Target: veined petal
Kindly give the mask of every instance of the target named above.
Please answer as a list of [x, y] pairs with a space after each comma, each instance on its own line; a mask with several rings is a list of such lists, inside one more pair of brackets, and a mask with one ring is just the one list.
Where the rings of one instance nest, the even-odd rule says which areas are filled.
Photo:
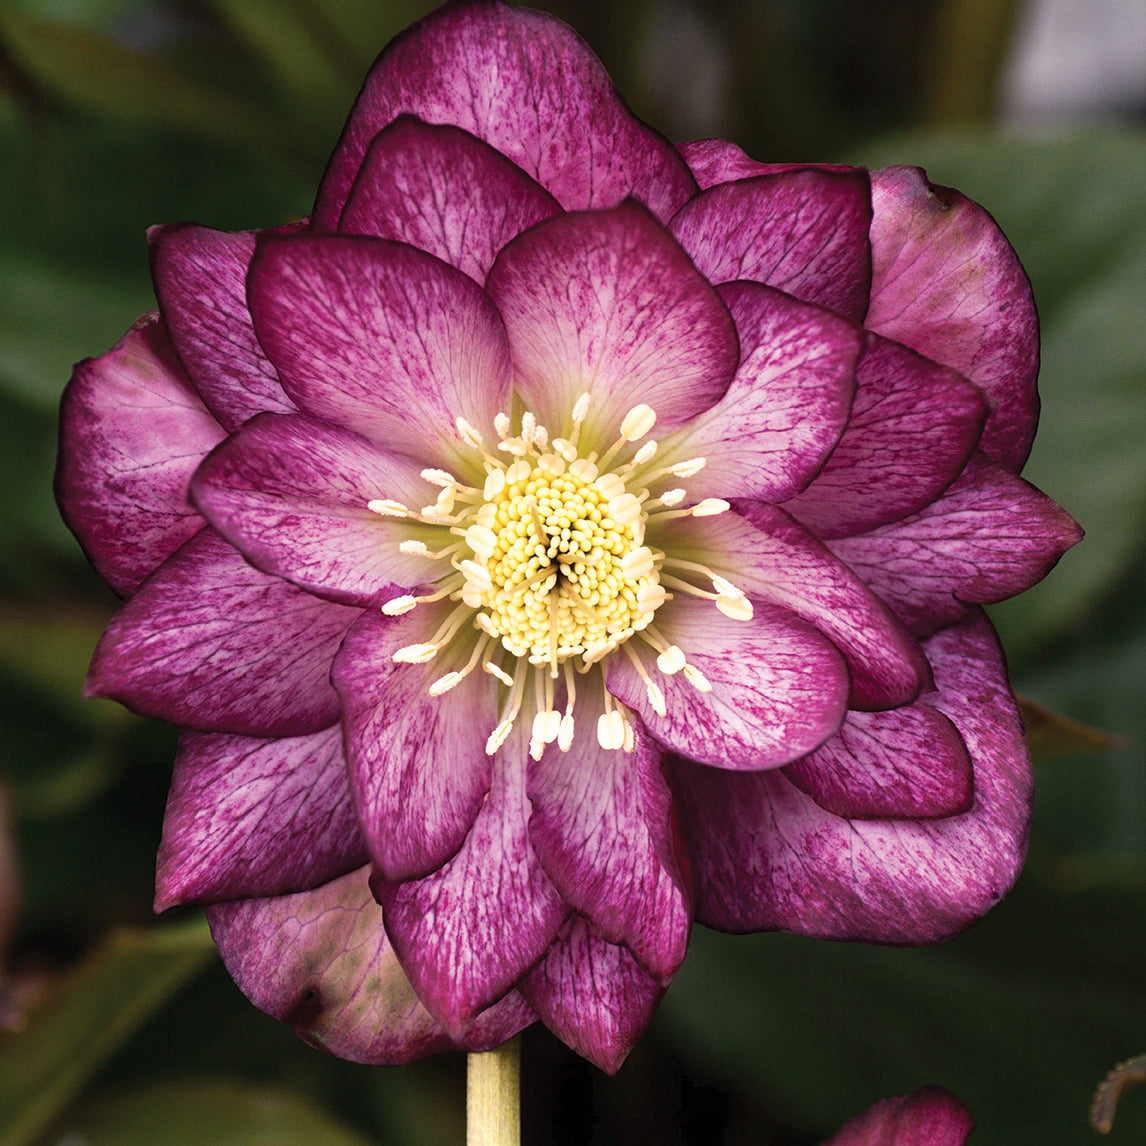
[[459, 128], [447, 125], [433, 126], [405, 114], [378, 133], [370, 145], [341, 218], [338, 231], [406, 242], [448, 262], [483, 285], [500, 248], [527, 228], [562, 211], [557, 201], [525, 172], [492, 147]]
[[303, 737], [264, 739], [186, 731], [181, 738], [167, 804], [157, 866], [155, 910], [160, 911], [179, 903], [205, 902], [281, 894], [313, 888], [364, 864], [368, 856], [356, 822], [342, 746], [341, 729], [337, 726]]
[[835, 646], [814, 627], [781, 606], [756, 603], [749, 621], [734, 620], [718, 612], [710, 602], [680, 595], [657, 613], [657, 627], [708, 680], [712, 691], [701, 692], [682, 673], [660, 675], [649, 656], [646, 669], [665, 694], [667, 713], [662, 717], [654, 711], [645, 685], [627, 656], [613, 655], [607, 663], [608, 687], [614, 695], [638, 712], [654, 737], [674, 751], [698, 761], [722, 768], [756, 770], [787, 764], [819, 746], [839, 728], [847, 708], [850, 682], [846, 662]]
[[989, 622], [981, 613], [936, 634], [926, 644], [938, 691], [934, 706], [958, 728], [974, 764], [974, 801], [968, 813], [937, 820], [850, 820], [831, 815], [777, 772], [740, 774], [683, 763], [678, 774], [690, 808], [690, 830], [698, 881], [697, 920], [726, 931], [781, 930], [818, 937], [907, 944], [938, 942], [960, 931], [987, 911], [1010, 889], [1023, 864], [1029, 826], [1031, 787], [1030, 760], [1018, 711], [1007, 682], [1001, 652]]
[[247, 302], [247, 275], [258, 237], [257, 232], [222, 232], [188, 224], [152, 228], [149, 233], [154, 284], [161, 312], [175, 347], [205, 403], [226, 429], [232, 431], [253, 415], [265, 411], [291, 412], [295, 406], [282, 389], [277, 372], [257, 340]]
[[258, 337], [281, 374], [286, 390], [303, 411], [355, 431], [431, 466], [449, 463], [460, 446], [454, 427], [459, 415], [485, 433], [508, 401], [511, 370], [508, 342], [496, 309], [478, 285], [456, 268], [405, 244], [354, 236], [267, 237], [261, 242], [249, 275], [250, 302]]
[[717, 184], [756, 176], [806, 168], [845, 173], [853, 169], [845, 165], [802, 163], [763, 163], [752, 159], [736, 144], [720, 139], [704, 139], [675, 144], [684, 158], [702, 190]]
[[979, 439], [988, 408], [982, 394], [962, 376], [891, 341], [868, 334], [868, 344], [859, 363], [855, 398], [847, 428], [823, 469], [803, 492], [785, 503], [783, 507], [820, 537], [841, 538], [901, 519], [932, 503], [960, 474]]
[[496, 1046], [536, 1019], [518, 992], [512, 992], [478, 1017], [461, 1041], [454, 1041], [424, 1008], [408, 982], [387, 939], [381, 911], [369, 890], [367, 869], [360, 869], [317, 889], [290, 895], [218, 904], [208, 909], [208, 921], [228, 972], [252, 1002], [273, 1017], [290, 1024], [305, 1041], [347, 1060], [375, 1065], [399, 1064], [455, 1047], [480, 1051]]
[[610, 207], [633, 195], [664, 221], [697, 189], [686, 165], [669, 142], [635, 118], [622, 101], [599, 60], [570, 27], [550, 15], [486, 0], [470, 0], [441, 8], [394, 40], [376, 62], [352, 111], [323, 180], [314, 210], [315, 226], [333, 230], [369, 144], [378, 131], [404, 112], [432, 123], [454, 124], [490, 144], [542, 185], [567, 210]]
[[881, 1099], [867, 1111], [848, 1122], [823, 1146], [964, 1146], [974, 1125], [970, 1114], [959, 1100], [942, 1088], [928, 1087], [911, 1094]]
[[865, 318], [871, 277], [871, 257], [868, 232], [872, 214], [868, 174], [860, 168], [841, 172], [804, 167], [713, 186], [693, 198], [672, 218], [669, 228], [705, 276], [715, 283], [742, 279], [756, 281], [786, 291], [802, 301], [826, 307], [857, 321]]
[[866, 326], [964, 374], [986, 394], [991, 406], [980, 448], [1016, 473], [1026, 460], [1037, 424], [1038, 323], [1029, 281], [1008, 241], [986, 211], [953, 189], [930, 184], [921, 168], [885, 167], [872, 175], [873, 216], [871, 230], [873, 267], [871, 303]]
[[487, 287], [505, 322], [512, 350], [516, 387], [526, 405], [546, 426], [565, 428], [569, 412], [583, 391], [593, 396], [586, 425], [599, 437], [611, 441], [625, 412], [642, 402], [656, 410], [658, 432], [678, 428], [720, 399], [728, 388], [740, 354], [734, 322], [719, 297], [661, 225], [638, 203], [628, 202], [610, 211], [558, 215], [520, 236], [501, 252], [490, 274]]
[[84, 695], [115, 698], [133, 711], [193, 729], [253, 736], [296, 736], [319, 731], [338, 719], [338, 700], [329, 682], [330, 664], [346, 630], [360, 611], [319, 600], [279, 579], [256, 570], [211, 529], [203, 529], [160, 567], [112, 620], [95, 650]]
[[120, 595], [129, 595], [159, 565], [205, 524], [186, 498], [189, 480], [199, 462], [225, 434], [205, 407], [177, 359], [158, 315], [143, 316], [108, 354], [79, 363], [61, 401], [60, 448], [54, 487], [62, 515], [97, 570]]
[[981, 454], [976, 454], [958, 479], [939, 500], [912, 516], [859, 536], [830, 542], [832, 550], [852, 567], [916, 633], [925, 634], [966, 615], [968, 603], [989, 604], [1011, 597], [1041, 580], [1054, 566], [1065, 551], [1082, 539], [1082, 531], [1067, 512], [1031, 485]]
[[432, 873], [459, 851], [491, 787], [492, 762], [485, 752], [486, 741], [497, 720], [495, 684], [480, 668], [470, 673], [444, 698], [429, 694], [430, 683], [460, 666], [448, 653], [423, 664], [394, 663], [393, 654], [403, 647], [428, 642], [452, 604], [419, 607], [405, 616], [389, 617], [370, 609], [351, 627], [334, 662], [333, 681], [342, 701], [346, 750], [360, 824], [376, 867], [388, 880], [404, 880]]
[[783, 775], [827, 811], [848, 819], [937, 818], [969, 811], [973, 796], [973, 765], [956, 726], [924, 700], [886, 712], [849, 712], [837, 735], [809, 755], [785, 768]]

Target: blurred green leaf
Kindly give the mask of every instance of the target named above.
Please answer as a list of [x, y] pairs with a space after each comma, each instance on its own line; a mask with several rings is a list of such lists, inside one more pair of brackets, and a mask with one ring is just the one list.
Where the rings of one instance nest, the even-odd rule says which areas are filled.
[[1121, 746], [1117, 739], [1107, 733], [1055, 712], [1028, 698], [1019, 695], [1018, 702], [1028, 743], [1036, 760], [1047, 757], [1111, 751]]

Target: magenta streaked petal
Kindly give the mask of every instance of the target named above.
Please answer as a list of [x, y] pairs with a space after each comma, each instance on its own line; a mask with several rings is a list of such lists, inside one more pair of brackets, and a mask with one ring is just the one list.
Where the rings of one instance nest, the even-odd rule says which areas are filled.
[[203, 404], [174, 353], [158, 315], [143, 316], [108, 354], [79, 363], [61, 401], [60, 449], [54, 486], [62, 515], [98, 572], [121, 596], [131, 594], [152, 571], [203, 527], [204, 521], [187, 499], [188, 482], [201, 459], [226, 435]]
[[742, 501], [735, 504], [735, 511], [714, 517], [673, 522], [672, 553], [708, 565], [749, 596], [760, 601], [780, 605], [813, 624], [837, 646], [846, 659], [852, 679], [850, 707], [868, 710], [893, 708], [914, 700], [929, 681], [929, 667], [918, 645], [888, 607], [826, 547], [780, 509], [761, 502]]
[[466, 1029], [476, 1014], [506, 993], [546, 951], [569, 911], [542, 868], [528, 837], [529, 803], [525, 792], [528, 731], [518, 726], [495, 757], [493, 787], [460, 851], [449, 863], [427, 878], [397, 884], [372, 876], [375, 894], [384, 907], [388, 932], [411, 983], [428, 1009], [455, 1035]]
[[360, 611], [317, 599], [281, 580], [254, 569], [220, 536], [207, 527], [189, 541], [142, 585], [133, 598], [115, 615], [97, 646], [85, 686], [85, 695], [115, 698], [133, 711], [201, 731], [257, 736], [297, 736], [319, 731], [337, 720], [340, 705], [329, 680], [330, 664], [346, 630]]
[[179, 903], [205, 902], [275, 895], [313, 888], [364, 864], [368, 856], [357, 826], [342, 747], [341, 729], [336, 725], [310, 736], [269, 739], [187, 732], [181, 738], [168, 799], [157, 865], [155, 910], [160, 911]]
[[713, 138], [684, 142], [675, 145], [684, 158], [702, 190], [717, 184], [756, 176], [806, 168], [846, 173], [852, 169], [844, 165], [804, 163], [763, 163], [752, 159], [737, 145], [728, 141]]
[[601, 749], [593, 733], [603, 706], [596, 697], [579, 697], [575, 711], [579, 732], [569, 752], [560, 752], [554, 744], [529, 768], [528, 793], [533, 809], [529, 830], [537, 855], [564, 900], [589, 920], [599, 937], [626, 945], [649, 973], [666, 984], [684, 959], [691, 925], [691, 902], [674, 849], [674, 813], [672, 796], [661, 768], [661, 753], [642, 730], [632, 754]]
[[258, 237], [256, 232], [222, 232], [188, 224], [152, 228], [149, 233], [154, 284], [161, 311], [175, 347], [205, 403], [227, 430], [235, 429], [254, 414], [265, 411], [291, 412], [295, 406], [284, 392], [277, 373], [257, 340], [247, 301], [247, 275]]
[[393, 41], [376, 62], [353, 109], [320, 188], [313, 215], [316, 228], [334, 229], [372, 138], [399, 115], [408, 112], [429, 123], [453, 124], [483, 140], [521, 167], [568, 210], [610, 207], [633, 195], [664, 221], [697, 189], [695, 181], [672, 144], [631, 115], [593, 51], [568, 26], [550, 15], [486, 0], [445, 5]]
[[425, 664], [394, 663], [391, 656], [400, 648], [428, 641], [453, 606], [449, 602], [435, 606], [421, 606], [404, 616], [392, 617], [368, 610], [350, 629], [334, 662], [333, 682], [342, 700], [347, 759], [362, 829], [376, 867], [387, 880], [405, 880], [430, 874], [453, 856], [462, 845], [490, 789], [493, 762], [485, 752], [486, 740], [497, 722], [495, 682], [478, 668], [444, 696], [429, 695], [429, 685], [448, 671], [462, 667], [440, 655]]
[[719, 400], [728, 388], [740, 354], [735, 324], [719, 297], [661, 225], [638, 203], [628, 202], [610, 211], [571, 214], [550, 218], [504, 248], [489, 276], [488, 289], [504, 319], [512, 349], [516, 388], [526, 404], [554, 434], [567, 432], [569, 411], [584, 391], [593, 398], [587, 425], [592, 432], [611, 443], [626, 412], [641, 402], [656, 410], [658, 433], [679, 427]]
[[286, 896], [242, 900], [209, 907], [208, 921], [228, 972], [252, 1002], [274, 1018], [289, 1023], [304, 1040], [342, 1058], [372, 1065], [399, 1064], [459, 1046], [472, 1051], [496, 1046], [535, 1020], [535, 1015], [517, 992], [512, 992], [479, 1016], [460, 1042], [453, 1040], [419, 1002], [400, 966], [384, 930], [382, 912], [370, 893], [367, 869], [361, 869], [316, 889]]
[[703, 693], [687, 680], [684, 671], [671, 676], [659, 673], [651, 650], [644, 650], [643, 659], [647, 675], [664, 691], [668, 714], [660, 717], [653, 708], [645, 685], [629, 658], [615, 653], [606, 664], [609, 691], [639, 713], [652, 735], [675, 752], [710, 765], [737, 770], [756, 770], [783, 765], [815, 749], [836, 732], [847, 709], [850, 681], [845, 659], [833, 644], [814, 627], [785, 608], [756, 602], [753, 617], [745, 622], [722, 615], [711, 602], [681, 595], [658, 611], [656, 624], [667, 640], [683, 650], [689, 664], [700, 670], [712, 688]]
[[1037, 424], [1038, 323], [1030, 284], [1012, 247], [987, 212], [955, 190], [930, 184], [921, 168], [889, 167], [872, 174], [873, 219], [871, 229], [873, 272], [868, 327], [962, 373], [985, 393], [991, 405], [981, 449], [1016, 473], [1026, 460]]
[[921, 701], [887, 712], [850, 712], [836, 735], [811, 754], [785, 768], [783, 775], [831, 814], [851, 819], [937, 818], [969, 811], [973, 796], [973, 765], [955, 724], [927, 703]]
[[911, 944], [938, 942], [960, 931], [990, 909], [1014, 885], [1026, 851], [1031, 795], [1030, 760], [1018, 711], [1007, 682], [1001, 652], [989, 622], [981, 613], [938, 633], [926, 643], [938, 691], [933, 703], [959, 730], [974, 765], [974, 802], [967, 813], [937, 820], [851, 820], [831, 815], [777, 772], [740, 774], [683, 763], [678, 774], [690, 808], [690, 833], [698, 881], [697, 920], [729, 931], [778, 930], [825, 938]]
[[542, 1021], [564, 1043], [608, 1073], [615, 1074], [646, 1029], [666, 988], [645, 970], [626, 947], [604, 941], [578, 916], [569, 920], [546, 957], [521, 984], [521, 992]]
[[409, 243], [453, 265], [483, 285], [500, 248], [525, 229], [562, 211], [555, 199], [519, 167], [490, 146], [457, 127], [430, 125], [404, 114], [378, 134], [371, 143], [342, 216], [338, 231]]
[[872, 335], [858, 365], [855, 399], [846, 431], [820, 473], [802, 493], [784, 504], [784, 508], [823, 539], [845, 537], [896, 521], [929, 505], [959, 476], [979, 439], [988, 408], [981, 392], [960, 375], [886, 339]]
[[669, 229], [696, 263], [697, 268], [714, 283], [746, 279], [781, 289], [800, 300], [833, 309], [856, 321], [864, 319], [872, 271], [868, 231], [872, 216], [867, 171], [852, 168], [844, 172], [800, 168], [717, 185], [697, 195], [674, 216]]
[[259, 568], [339, 603], [367, 606], [381, 602], [438, 574], [432, 561], [399, 552], [400, 542], [413, 534], [408, 522], [374, 513], [366, 507], [373, 499], [393, 499], [415, 508], [433, 500], [438, 490], [420, 478], [419, 464], [390, 453], [358, 434], [305, 415], [258, 415], [228, 439], [200, 467], [192, 484], [193, 500], [211, 524]]
[[249, 275], [250, 303], [259, 338], [283, 378], [283, 386], [303, 411], [357, 432], [431, 466], [442, 466], [460, 445], [454, 427], [459, 415], [485, 433], [508, 401], [511, 370], [508, 342], [496, 309], [479, 286], [465, 274], [434, 257], [405, 244], [355, 236], [268, 236], [261, 241]]
[[943, 496], [917, 514], [859, 536], [830, 542], [833, 552], [852, 567], [917, 633], [926, 634], [967, 614], [967, 604], [990, 604], [1009, 598], [1041, 580], [1071, 546], [1081, 540], [1082, 530], [1066, 511], [1027, 482], [981, 454], [975, 454], [958, 480]]
[[928, 1086], [912, 1094], [881, 1099], [867, 1111], [848, 1122], [823, 1146], [964, 1146], [974, 1126], [971, 1116], [962, 1103], [945, 1089]]

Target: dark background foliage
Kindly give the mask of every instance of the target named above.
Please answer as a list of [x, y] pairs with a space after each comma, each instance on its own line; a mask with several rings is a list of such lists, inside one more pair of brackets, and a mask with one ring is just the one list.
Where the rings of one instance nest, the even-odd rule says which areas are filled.
[[[1146, 145], [1140, 0], [1027, 0], [649, 0], [587, 4], [558, 0], [549, 5], [591, 41], [636, 111], [675, 138], [726, 135], [760, 158], [922, 163], [936, 182], [956, 185], [994, 212], [1030, 270], [1044, 323], [1043, 428], [1027, 473], [1087, 526], [1088, 538], [1039, 589], [996, 610], [1019, 689], [1052, 709], [1115, 735], [1116, 744], [1054, 724], [1038, 733], [1037, 795], [1030, 863], [1015, 892], [983, 922], [949, 944], [925, 951], [820, 943], [779, 936], [727, 937], [701, 931], [649, 1034], [615, 1080], [596, 1073], [539, 1028], [525, 1035], [526, 1143], [811, 1144], [882, 1095], [940, 1082], [972, 1107], [980, 1146], [1084, 1143], [1091, 1088], [1114, 1062], [1146, 1050], [1146, 704], [1145, 522], [1146, 514]], [[319, 174], [368, 63], [390, 35], [427, 9], [421, 0], [0, 0], [0, 567], [0, 767], [12, 831], [0, 848], [0, 933], [7, 969], [0, 1040], [0, 1142], [84, 1146], [329, 1143], [434, 1146], [463, 1140], [463, 1057], [449, 1056], [404, 1068], [370, 1069], [330, 1060], [248, 1005], [223, 973], [197, 913], [150, 918], [152, 866], [175, 741], [170, 730], [78, 696], [87, 658], [113, 606], [54, 512], [50, 491], [57, 402], [74, 360], [104, 351], [151, 302], [143, 228], [186, 218], [225, 230], [270, 225], [307, 213]], [[1119, 87], [1109, 49], [1093, 46], [1119, 22], [1140, 35], [1130, 88]], [[1111, 1140], [1144, 1141], [1146, 1093], [1127, 1093]], [[1070, 52], [1047, 64], [1046, 21], [1074, 8]]]

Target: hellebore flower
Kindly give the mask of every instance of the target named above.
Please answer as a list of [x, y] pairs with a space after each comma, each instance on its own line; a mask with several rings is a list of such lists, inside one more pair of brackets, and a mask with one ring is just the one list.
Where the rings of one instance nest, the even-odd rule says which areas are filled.
[[1012, 886], [1026, 845], [1030, 779], [1021, 726], [992, 629], [979, 608], [1037, 582], [1081, 534], [1067, 514], [1018, 477], [1036, 422], [1037, 325], [1028, 283], [1012, 250], [983, 209], [912, 170], [755, 164], [727, 142], [672, 145], [630, 115], [587, 46], [553, 17], [484, 0], [449, 4], [392, 42], [371, 71], [328, 168], [309, 221], [279, 230], [229, 235], [186, 224], [151, 231], [158, 308], [106, 355], [79, 365], [64, 400], [58, 495], [65, 516], [98, 570], [127, 600], [96, 649], [87, 690], [183, 726], [160, 851], [156, 908], [204, 902], [226, 966], [254, 1003], [337, 1055], [391, 1063], [448, 1046], [491, 1046], [536, 1018], [606, 1070], [623, 1061], [685, 955], [691, 924], [903, 943], [934, 942], [970, 924]]
[[973, 1127], [972, 1119], [963, 1104], [945, 1089], [928, 1086], [912, 1094], [882, 1099], [865, 1112], [848, 1123], [823, 1146], [964, 1146]]

